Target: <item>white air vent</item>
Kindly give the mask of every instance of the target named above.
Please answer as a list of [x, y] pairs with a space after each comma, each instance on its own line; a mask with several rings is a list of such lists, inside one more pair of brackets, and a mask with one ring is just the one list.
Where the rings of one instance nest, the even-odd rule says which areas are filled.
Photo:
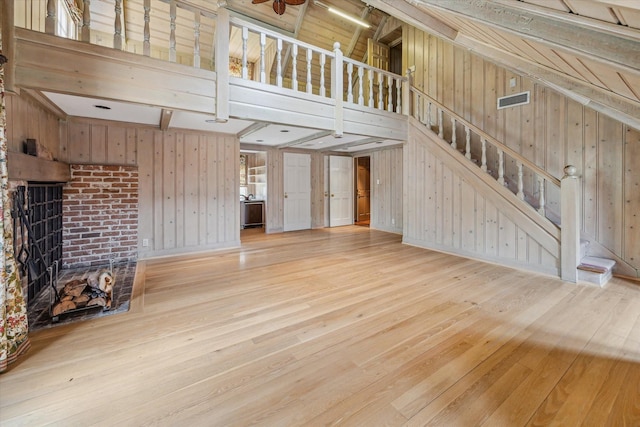
[[498, 98], [497, 103], [497, 108], [500, 109], [522, 105], [528, 104], [530, 101], [530, 91], [526, 91], [528, 92], [524, 92], [516, 94]]

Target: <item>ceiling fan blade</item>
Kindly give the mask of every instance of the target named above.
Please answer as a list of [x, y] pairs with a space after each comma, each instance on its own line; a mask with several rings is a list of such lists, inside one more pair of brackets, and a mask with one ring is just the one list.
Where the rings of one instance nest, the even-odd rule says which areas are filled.
[[304, 4], [306, 0], [284, 0], [285, 3], [289, 5], [300, 5]]
[[279, 15], [283, 15], [285, 13], [286, 5], [284, 1], [280, 0], [274, 0], [273, 6], [273, 10]]
[[270, 0], [252, 0], [252, 4], [259, 4], [264, 3]]

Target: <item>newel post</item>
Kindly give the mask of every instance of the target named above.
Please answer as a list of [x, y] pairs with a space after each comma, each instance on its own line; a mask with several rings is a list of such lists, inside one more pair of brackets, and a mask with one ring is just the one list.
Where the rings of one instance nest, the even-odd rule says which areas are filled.
[[335, 42], [333, 46], [334, 48], [334, 57], [331, 70], [331, 95], [335, 102], [335, 115], [334, 136], [338, 137], [342, 137], [344, 129], [343, 105], [344, 103], [343, 62], [343, 54], [340, 48], [340, 42]]
[[412, 69], [407, 69], [406, 75], [407, 79], [402, 82], [402, 109], [401, 114], [407, 116], [411, 115], [413, 106], [413, 101], [411, 98], [411, 93], [410, 89], [412, 80]]
[[569, 165], [564, 168], [565, 174], [561, 181], [561, 276], [562, 280], [573, 282], [577, 282], [577, 268], [580, 262], [580, 230], [581, 230], [579, 197], [580, 191], [580, 178], [576, 174], [577, 170], [575, 166]]
[[229, 117], [229, 45], [230, 23], [229, 11], [225, 8], [218, 8], [215, 38], [215, 70], [217, 75], [216, 82], [216, 121], [223, 122], [228, 121]]

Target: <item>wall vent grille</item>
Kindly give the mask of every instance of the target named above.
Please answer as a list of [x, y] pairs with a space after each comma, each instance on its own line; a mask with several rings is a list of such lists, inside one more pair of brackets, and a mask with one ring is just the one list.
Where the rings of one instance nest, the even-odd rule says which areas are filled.
[[522, 105], [529, 104], [530, 100], [530, 91], [526, 91], [528, 92], [524, 92], [516, 94], [498, 98], [497, 103], [497, 108], [500, 109]]

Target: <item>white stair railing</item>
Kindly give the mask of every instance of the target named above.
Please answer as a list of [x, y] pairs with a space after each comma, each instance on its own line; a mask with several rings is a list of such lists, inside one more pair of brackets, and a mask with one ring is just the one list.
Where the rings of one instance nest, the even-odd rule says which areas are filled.
[[[465, 129], [465, 145], [463, 153], [465, 158], [472, 160], [474, 135], [477, 142], [481, 160], [477, 166], [483, 171], [493, 176], [499, 184], [509, 187], [519, 199], [524, 201], [532, 207], [543, 217], [547, 217], [545, 194], [549, 186], [560, 189], [560, 181], [519, 153], [514, 151], [479, 128], [456, 114], [440, 103], [414, 87], [411, 87], [412, 102], [411, 115], [442, 139], [448, 139], [452, 148], [457, 150], [457, 128], [461, 126]], [[515, 178], [510, 184], [505, 173], [507, 159], [514, 162], [516, 166]], [[492, 164], [488, 164], [488, 150], [490, 146], [496, 156]], [[444, 123], [446, 115], [451, 123], [451, 130], [445, 135]], [[431, 119], [434, 108], [437, 119], [437, 129], [433, 128], [434, 124]], [[525, 188], [536, 188], [527, 195]]]

